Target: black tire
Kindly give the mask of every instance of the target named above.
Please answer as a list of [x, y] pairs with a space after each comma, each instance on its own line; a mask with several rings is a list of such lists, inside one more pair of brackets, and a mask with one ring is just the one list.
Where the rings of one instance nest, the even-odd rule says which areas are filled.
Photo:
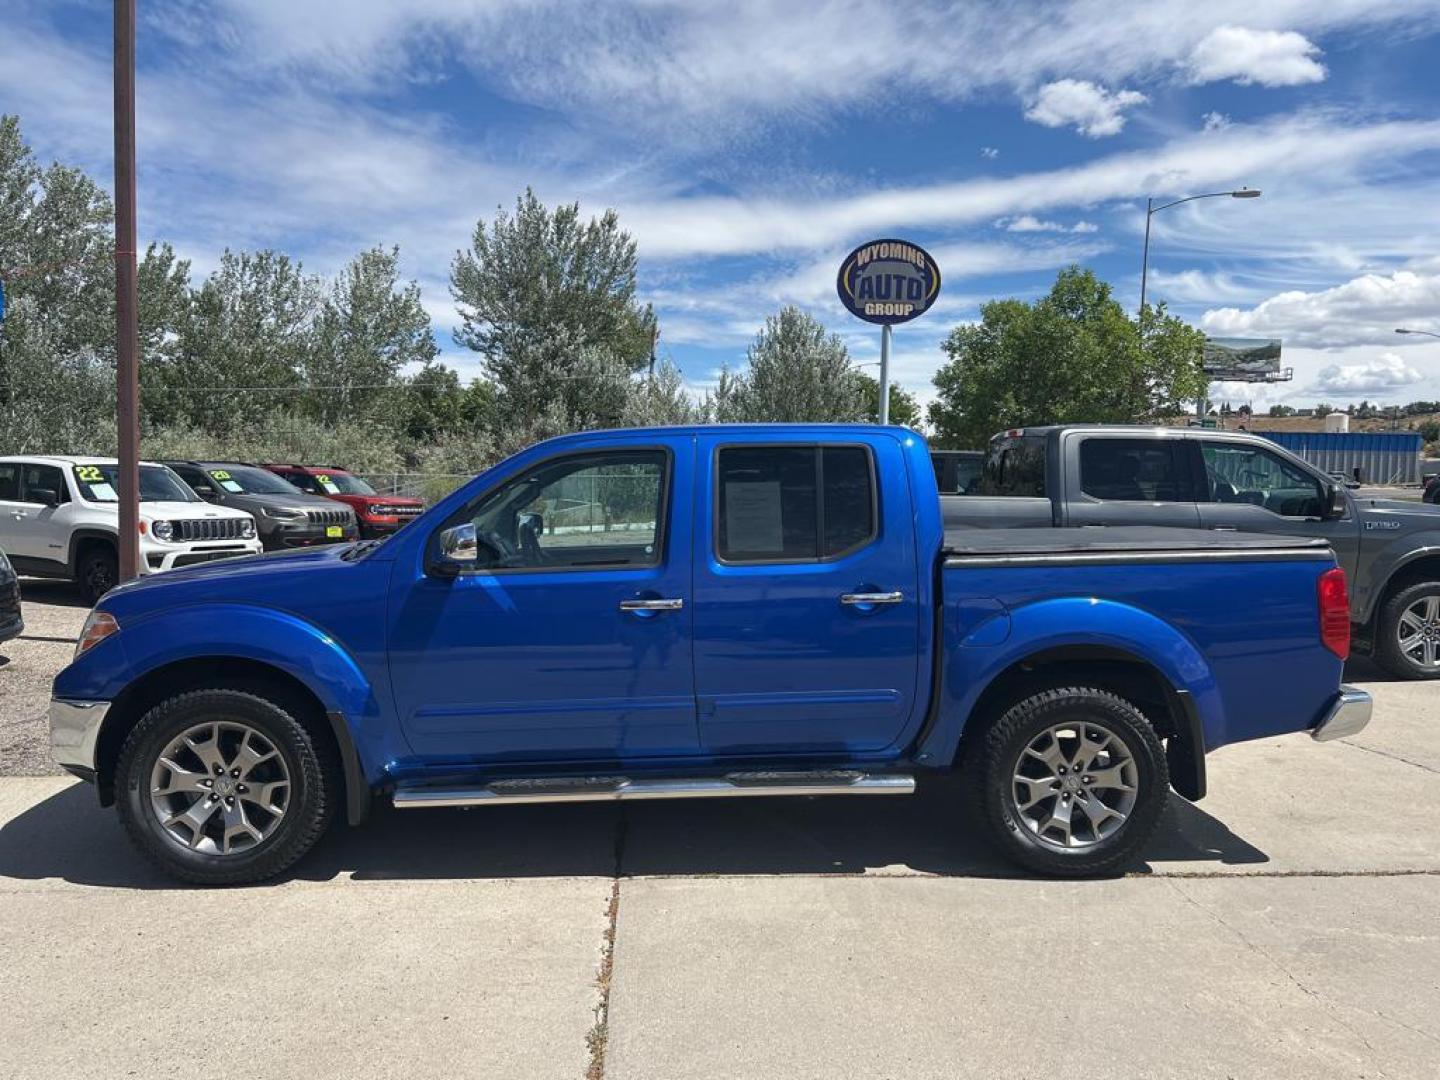
[[[1004, 857], [1035, 873], [1058, 877], [1090, 877], [1112, 873], [1134, 859], [1155, 829], [1167, 805], [1169, 781], [1164, 748], [1144, 715], [1131, 703], [1107, 691], [1085, 687], [1065, 687], [1037, 692], [1005, 710], [966, 752], [965, 783], [973, 814], [981, 821], [991, 842]], [[1109, 834], [1092, 836], [1081, 846], [1065, 847], [1038, 834], [1026, 821], [1016, 796], [1014, 779], [1024, 750], [1056, 724], [1072, 724], [1099, 727], [1120, 741], [1134, 763], [1135, 785], [1134, 801], [1123, 821]], [[1078, 815], [1078, 800], [1070, 809]]]
[[[1440, 666], [1427, 666], [1402, 651], [1398, 637], [1401, 618], [1409, 607], [1428, 597], [1440, 597], [1440, 581], [1423, 581], [1408, 586], [1386, 600], [1382, 606], [1376, 622], [1376, 637], [1374, 645], [1374, 658], [1387, 672], [1401, 679], [1424, 680], [1440, 678]], [[1440, 638], [1436, 639], [1436, 648], [1440, 650]]]
[[[279, 703], [235, 689], [208, 689], [184, 693], [164, 701], [147, 712], [126, 739], [117, 762], [115, 777], [119, 815], [134, 844], [161, 870], [184, 881], [208, 885], [232, 885], [266, 880], [284, 871], [308, 852], [331, 822], [341, 791], [338, 767], [329, 743], [314, 738], [308, 729]], [[245, 724], [277, 749], [290, 782], [284, 811], [272, 833], [246, 850], [225, 854], [190, 849], [164, 828], [151, 802], [151, 776], [160, 755], [194, 725], [213, 722]]]
[[87, 601], [93, 605], [118, 584], [118, 559], [115, 550], [106, 544], [97, 544], [88, 548], [81, 557], [77, 569], [76, 583]]

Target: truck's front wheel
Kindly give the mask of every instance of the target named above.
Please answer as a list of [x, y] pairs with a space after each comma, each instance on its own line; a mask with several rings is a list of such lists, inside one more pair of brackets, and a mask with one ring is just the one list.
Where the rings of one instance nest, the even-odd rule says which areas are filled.
[[1375, 659], [1391, 674], [1404, 679], [1440, 679], [1440, 582], [1426, 581], [1411, 585], [1389, 598], [1382, 607], [1378, 621]]
[[322, 833], [332, 815], [338, 784], [324, 752], [305, 727], [276, 702], [230, 688], [181, 693], [149, 710], [127, 737], [116, 766], [117, 803], [125, 828], [142, 851], [168, 873], [188, 881], [205, 884], [234, 884], [262, 880], [280, 873], [306, 853]]
[[1009, 707], [968, 754], [968, 788], [993, 843], [1010, 859], [1033, 871], [1053, 876], [1092, 876], [1114, 871], [1135, 857], [1158, 823], [1168, 797], [1168, 775], [1163, 747], [1144, 715], [1127, 700], [1096, 688], [1070, 687], [1041, 691]]

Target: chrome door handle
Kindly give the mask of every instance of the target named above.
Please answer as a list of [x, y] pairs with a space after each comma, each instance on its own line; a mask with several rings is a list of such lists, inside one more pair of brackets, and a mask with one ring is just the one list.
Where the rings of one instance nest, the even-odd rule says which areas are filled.
[[898, 591], [890, 592], [868, 593], [845, 593], [840, 598], [840, 603], [847, 605], [870, 605], [895, 604], [904, 601], [903, 593]]
[[677, 598], [666, 598], [662, 599], [636, 599], [622, 600], [619, 605], [620, 611], [677, 611], [683, 609], [684, 603], [683, 599]]
[[1236, 526], [1230, 525], [1216, 525], [1211, 527], [1212, 531], [1222, 531], [1233, 532], [1238, 531]]

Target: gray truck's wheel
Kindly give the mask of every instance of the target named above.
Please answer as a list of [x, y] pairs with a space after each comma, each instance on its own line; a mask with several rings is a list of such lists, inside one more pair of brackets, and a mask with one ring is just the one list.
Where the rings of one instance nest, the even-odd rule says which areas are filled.
[[283, 871], [311, 849], [331, 818], [339, 788], [322, 746], [318, 748], [307, 729], [276, 703], [230, 688], [181, 693], [150, 710], [128, 736], [116, 767], [117, 802], [123, 824], [140, 849], [168, 874], [201, 884], [235, 884], [263, 880]]
[[1168, 775], [1163, 746], [1144, 716], [1131, 703], [1107, 691], [1081, 686], [1040, 691], [1007, 709], [971, 750], [967, 761], [967, 789], [993, 843], [1007, 858], [1041, 874], [1070, 877], [1093, 876], [1113, 871], [1135, 857], [1158, 823], [1168, 797]]
[[1382, 607], [1376, 629], [1375, 659], [1391, 674], [1404, 679], [1440, 679], [1440, 581], [1427, 581], [1409, 586], [1388, 599]]

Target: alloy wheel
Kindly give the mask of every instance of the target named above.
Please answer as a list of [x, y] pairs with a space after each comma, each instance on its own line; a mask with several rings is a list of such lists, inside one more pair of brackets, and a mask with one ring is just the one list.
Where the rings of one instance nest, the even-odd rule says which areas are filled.
[[1133, 755], [1118, 734], [1094, 722], [1055, 724], [1035, 736], [1022, 750], [1013, 768], [1012, 797], [1018, 818], [1031, 833], [1044, 843], [1067, 850], [1089, 847], [1104, 841], [1123, 827], [1135, 805], [1138, 792], [1138, 769]]
[[1423, 668], [1430, 669], [1440, 667], [1440, 594], [1421, 597], [1404, 609], [1396, 625], [1396, 637], [1400, 653], [1413, 663]]
[[289, 769], [276, 744], [252, 726], [232, 721], [211, 721], [191, 726], [171, 742], [157, 759], [151, 771], [150, 806], [157, 822], [170, 839], [182, 847], [212, 855], [232, 855], [247, 852], [271, 837], [283, 819], [290, 803], [291, 786]]

